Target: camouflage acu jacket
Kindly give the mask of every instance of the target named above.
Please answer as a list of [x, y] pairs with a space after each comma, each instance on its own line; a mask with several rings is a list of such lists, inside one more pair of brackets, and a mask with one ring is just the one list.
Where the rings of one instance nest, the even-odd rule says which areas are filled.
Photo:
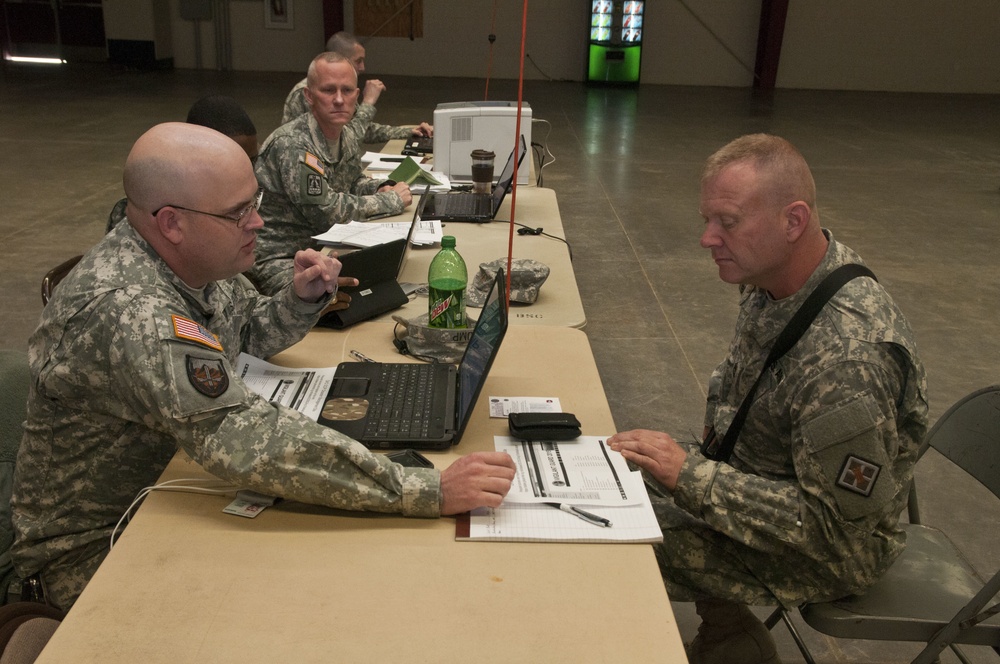
[[[908, 322], [883, 287], [869, 278], [857, 278], [845, 285], [827, 304], [794, 348], [774, 365], [760, 385], [729, 464], [710, 461], [696, 453], [688, 455], [673, 497], [677, 504], [722, 533], [758, 551], [773, 555], [774, 566], [787, 575], [797, 565], [809, 565], [830, 579], [826, 590], [836, 597], [870, 586], [902, 551], [905, 539], [896, 522], [905, 503], [917, 451], [927, 427], [926, 379]], [[705, 423], [723, 437], [745, 395], [759, 375], [769, 348], [801, 303], [826, 275], [842, 264], [862, 262], [859, 256], [827, 234], [831, 241], [824, 259], [802, 290], [778, 302], [759, 289], [745, 289], [734, 338], [727, 357], [711, 376]]]
[[[375, 106], [359, 102], [359, 111], [350, 122], [364, 138], [363, 143], [383, 143], [389, 140], [409, 138], [412, 134], [412, 128], [407, 126], [393, 126], [376, 123], [371, 120], [376, 112]], [[301, 115], [310, 111], [304, 92], [306, 85], [306, 78], [295, 85], [286, 98], [282, 119], [282, 124], [292, 121]]]
[[340, 155], [335, 160], [313, 114], [307, 113], [275, 130], [265, 141], [255, 164], [255, 171], [259, 184], [265, 192], [259, 212], [266, 225], [258, 234], [255, 265], [246, 275], [268, 295], [287, 282], [275, 276], [274, 272], [287, 271], [288, 261], [299, 250], [317, 246], [311, 236], [327, 231], [333, 224], [365, 219], [376, 214], [397, 214], [404, 210], [402, 199], [393, 191], [375, 193], [380, 182], [363, 176], [361, 135], [350, 123], [343, 128], [339, 141]]
[[250, 391], [232, 369], [239, 351], [266, 358], [299, 340], [314, 324], [326, 302], [303, 304], [289, 288], [272, 298], [260, 296], [242, 276], [211, 284], [198, 291], [185, 285], [128, 223], [122, 223], [100, 241], [61, 284], [44, 310], [29, 349], [32, 379], [25, 434], [19, 451], [12, 504], [17, 538], [11, 553], [21, 576], [40, 572], [56, 604], [67, 609], [106, 555], [114, 526], [141, 489], [154, 483], [179, 447], [211, 473], [234, 484], [289, 499], [341, 508], [429, 516], [439, 515], [439, 474], [434, 470], [404, 468], [366, 450], [362, 445], [293, 411], [273, 405]]

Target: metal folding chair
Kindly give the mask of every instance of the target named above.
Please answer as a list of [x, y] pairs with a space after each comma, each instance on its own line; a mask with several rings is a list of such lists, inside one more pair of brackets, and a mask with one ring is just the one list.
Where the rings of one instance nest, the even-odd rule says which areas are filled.
[[[943, 532], [920, 522], [915, 489], [911, 487], [909, 505], [910, 524], [902, 524], [908, 534], [906, 550], [878, 582], [862, 595], [851, 596], [830, 602], [806, 604], [798, 609], [805, 623], [818, 631], [835, 637], [925, 643], [923, 651], [913, 660], [913, 664], [928, 664], [935, 661], [945, 648], [951, 648], [963, 663], [970, 663], [958, 644], [988, 646], [1000, 656], [1000, 605], [994, 601], [1000, 589], [1000, 569], [985, 581]], [[920, 451], [920, 458], [931, 447], [962, 469], [1000, 498], [1000, 384], [972, 392], [952, 406], [934, 425]], [[813, 664], [814, 660], [785, 610], [778, 608], [764, 623], [771, 629], [780, 619], [788, 627], [806, 662]], [[983, 536], [996, 542], [996, 523], [983, 524]]]

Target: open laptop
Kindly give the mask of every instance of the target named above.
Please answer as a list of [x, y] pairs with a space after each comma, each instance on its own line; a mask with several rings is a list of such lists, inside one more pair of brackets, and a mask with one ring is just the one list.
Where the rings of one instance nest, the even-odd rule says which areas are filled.
[[[431, 192], [422, 216], [423, 219], [437, 219], [454, 222], [488, 222], [494, 219], [502, 203], [512, 187], [514, 171], [514, 151], [512, 151], [491, 193], [453, 192]], [[517, 162], [519, 168], [527, 151], [524, 135], [520, 135], [517, 150]]]
[[420, 203], [416, 206], [406, 238], [360, 249], [337, 257], [342, 264], [341, 275], [358, 278], [358, 286], [341, 288], [352, 297], [349, 307], [326, 314], [318, 321], [317, 326], [341, 329], [398, 308], [408, 302], [408, 296], [397, 281], [405, 260], [405, 255], [420, 217], [425, 198], [429, 187], [425, 187]]
[[403, 155], [420, 156], [433, 153], [433, 138], [428, 136], [413, 136], [406, 140], [402, 153]]
[[[507, 329], [508, 319], [505, 298], [504, 270], [499, 269], [459, 366], [443, 363], [416, 364], [408, 363], [347, 362], [339, 365], [318, 422], [342, 432], [373, 449], [411, 448], [416, 449], [443, 449], [458, 443], [467, 425]], [[376, 416], [379, 409], [397, 415], [399, 425], [380, 420]], [[392, 385], [391, 375], [402, 376], [402, 384]], [[395, 404], [386, 405], [394, 397]]]

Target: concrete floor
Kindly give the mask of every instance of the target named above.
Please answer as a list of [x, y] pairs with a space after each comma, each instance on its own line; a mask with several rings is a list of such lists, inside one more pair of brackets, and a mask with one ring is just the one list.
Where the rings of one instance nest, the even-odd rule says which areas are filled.
[[[719, 282], [714, 264], [698, 244], [702, 222], [697, 211], [698, 173], [705, 156], [742, 133], [765, 131], [785, 136], [799, 147], [814, 169], [823, 224], [864, 257], [910, 319], [928, 372], [932, 420], [968, 391], [1000, 381], [1000, 335], [996, 334], [1000, 293], [1000, 99], [994, 96], [921, 95], [783, 90], [763, 99], [741, 89], [648, 86], [637, 89], [589, 88], [576, 82], [526, 82], [523, 97], [534, 108], [533, 140], [544, 143], [557, 159], [542, 171], [544, 186], [555, 189], [588, 317], [588, 333], [619, 430], [646, 426], [684, 437], [700, 432], [706, 379], [730, 341], [737, 305], [736, 288]], [[132, 141], [154, 122], [183, 119], [191, 102], [208, 93], [233, 95], [247, 108], [263, 139], [277, 126], [286, 92], [302, 76], [294, 73], [132, 72], [85, 65], [59, 70], [7, 65], [0, 79], [0, 294], [2, 347], [24, 349], [41, 311], [39, 285], [44, 272], [71, 256], [85, 251], [102, 236], [109, 208], [121, 197], [121, 169]], [[992, 495], [972, 485], [931, 452], [917, 469], [925, 523], [942, 524], [980, 570], [992, 573], [1000, 564], [995, 527], [1000, 515]], [[379, 121], [391, 124], [430, 120], [437, 102], [484, 98], [484, 82], [465, 79], [384, 78], [389, 88], [380, 101]], [[918, 647], [836, 640], [804, 628], [805, 636], [819, 662], [897, 663], [910, 661]], [[689, 639], [698, 625], [691, 604], [674, 603], [683, 636]], [[490, 99], [517, 99], [515, 81], [492, 81]], [[775, 632], [785, 662], [798, 661], [795, 646], [780, 626]], [[991, 661], [990, 653], [970, 648], [974, 661]]]

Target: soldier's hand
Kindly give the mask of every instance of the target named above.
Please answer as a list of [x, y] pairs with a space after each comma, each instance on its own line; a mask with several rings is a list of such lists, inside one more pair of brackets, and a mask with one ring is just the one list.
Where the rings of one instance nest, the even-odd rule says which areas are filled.
[[412, 133], [414, 136], [433, 137], [433, 126], [426, 122], [423, 122], [416, 126], [412, 129]]
[[671, 437], [665, 433], [642, 429], [616, 433], [606, 441], [613, 450], [619, 451], [626, 460], [633, 462], [645, 470], [671, 492], [675, 489], [680, 470], [688, 453]]
[[515, 474], [515, 463], [508, 454], [501, 452], [479, 452], [464, 456], [452, 464], [441, 473], [442, 506], [440, 511], [444, 515], [459, 514], [482, 506], [497, 507], [508, 492]]
[[323, 311], [324, 315], [331, 312], [346, 309], [350, 306], [352, 299], [350, 294], [342, 290], [345, 286], [350, 287], [358, 286], [358, 280], [351, 277], [339, 277], [337, 281], [338, 283], [338, 289], [336, 297], [331, 302]]
[[378, 189], [379, 192], [390, 191], [395, 191], [402, 201], [405, 208], [412, 203], [412, 193], [408, 184], [406, 183], [396, 183], [392, 185], [386, 185]]
[[327, 294], [336, 292], [341, 263], [333, 257], [325, 255], [312, 249], [306, 249], [295, 254], [293, 284], [294, 292], [303, 302], [315, 302]]
[[386, 87], [381, 80], [375, 79], [368, 79], [365, 83], [362, 95], [362, 102], [372, 105], [375, 105], [380, 96], [386, 89]]

